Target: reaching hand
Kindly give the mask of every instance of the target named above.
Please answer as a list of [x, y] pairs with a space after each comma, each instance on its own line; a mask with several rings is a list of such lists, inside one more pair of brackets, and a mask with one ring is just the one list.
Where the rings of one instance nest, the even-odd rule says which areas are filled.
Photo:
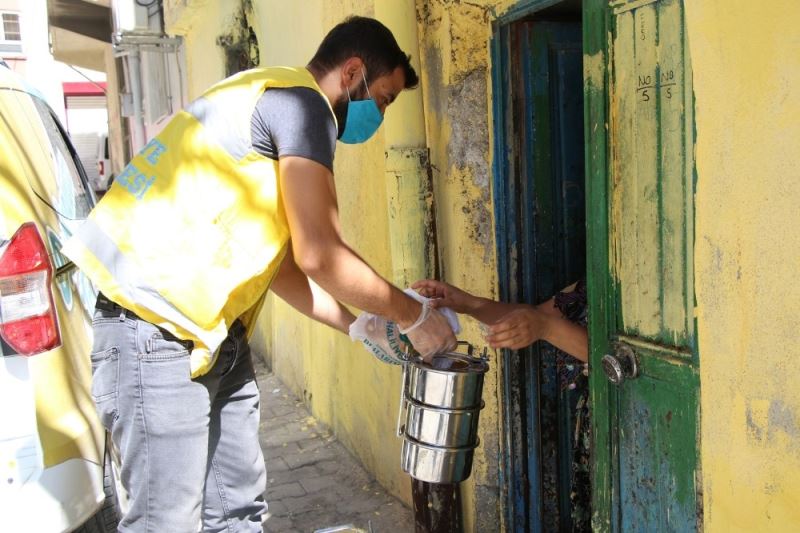
[[455, 348], [456, 340], [452, 329], [447, 319], [439, 312], [432, 308], [431, 302], [427, 302], [422, 305], [421, 314], [417, 321], [409, 327], [400, 331], [407, 336], [416, 351], [420, 353], [425, 361], [429, 362], [435, 354], [447, 352]]
[[416, 281], [411, 287], [424, 296], [436, 299], [431, 302], [432, 307], [438, 308], [447, 307], [458, 313], [469, 313], [475, 309], [480, 303], [480, 299], [467, 292], [442, 281], [432, 280], [429, 279]]
[[545, 337], [547, 333], [548, 323], [548, 316], [531, 306], [524, 306], [511, 311], [490, 327], [486, 339], [492, 348], [508, 348], [514, 350], [523, 348]]

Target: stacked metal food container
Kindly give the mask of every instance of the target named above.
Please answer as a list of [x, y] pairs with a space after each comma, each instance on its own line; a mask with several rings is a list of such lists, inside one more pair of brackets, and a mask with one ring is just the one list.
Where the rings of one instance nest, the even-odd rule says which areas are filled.
[[467, 346], [467, 353], [453, 352], [435, 355], [429, 363], [418, 357], [409, 357], [404, 365], [400, 410], [398, 420], [398, 436], [403, 438], [401, 467], [414, 478], [431, 483], [456, 483], [467, 479], [470, 475], [474, 450], [479, 445], [478, 430], [479, 414], [484, 405], [482, 394], [484, 376], [489, 367], [485, 354], [481, 357], [474, 357], [472, 346], [465, 342], [459, 342], [459, 346]]

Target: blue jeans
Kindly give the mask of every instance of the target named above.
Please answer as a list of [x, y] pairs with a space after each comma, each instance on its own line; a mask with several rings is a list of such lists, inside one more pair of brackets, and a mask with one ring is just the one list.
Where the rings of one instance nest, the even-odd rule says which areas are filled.
[[96, 309], [93, 321], [94, 344], [91, 356], [93, 373], [92, 392], [98, 413], [119, 452], [121, 460], [121, 482], [129, 494], [130, 508], [120, 522], [119, 532], [185, 533], [202, 531], [260, 532], [262, 518], [268, 508], [263, 495], [266, 487], [266, 469], [258, 438], [259, 417], [259, 393], [249, 347], [243, 326], [237, 320], [222, 346], [216, 363], [209, 373], [194, 380], [190, 378], [189, 344], [123, 310], [111, 311]]

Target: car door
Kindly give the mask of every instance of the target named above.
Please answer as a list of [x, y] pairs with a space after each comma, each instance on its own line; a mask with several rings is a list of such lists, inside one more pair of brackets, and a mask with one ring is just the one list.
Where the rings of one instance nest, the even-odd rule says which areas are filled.
[[[32, 508], [42, 515], [38, 523], [44, 530], [71, 530], [95, 513], [102, 498], [104, 434], [94, 411], [90, 393], [91, 373], [88, 354], [91, 349], [91, 312], [94, 302], [94, 290], [89, 282], [60, 255], [60, 245], [86, 216], [93, 205], [93, 197], [66, 135], [44, 101], [21, 82], [4, 74], [0, 88], [0, 189], [4, 201], [0, 213], [0, 249], [23, 258], [29, 248], [16, 248], [13, 236], [28, 228], [26, 235], [37, 234], [33, 241], [48, 255], [46, 292], [38, 303], [55, 317], [59, 336], [57, 342], [26, 352], [14, 348], [11, 341], [2, 343], [0, 378], [3, 403], [14, 407], [3, 412], [0, 434], [0, 457], [5, 459], [0, 467], [7, 491], [2, 499], [3, 528], [20, 531], [30, 519]], [[37, 305], [37, 300], [13, 285], [22, 274], [3, 271], [2, 306], [24, 311]], [[37, 320], [37, 313], [33, 312], [24, 320]], [[35, 329], [30, 329], [28, 338], [35, 338]]]

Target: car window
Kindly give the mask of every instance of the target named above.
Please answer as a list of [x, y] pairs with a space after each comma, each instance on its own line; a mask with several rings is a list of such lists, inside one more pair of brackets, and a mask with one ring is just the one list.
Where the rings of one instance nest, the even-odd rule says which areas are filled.
[[[37, 136], [41, 145], [41, 154], [50, 154], [55, 181], [55, 189], [49, 195], [49, 207], [54, 211], [58, 221], [58, 228], [47, 227], [46, 232], [52, 254], [51, 259], [57, 269], [69, 264], [69, 260], [61, 254], [61, 247], [64, 241], [69, 238], [88, 215], [95, 203], [86, 175], [77, 156], [68, 144], [65, 131], [60, 126], [47, 105], [35, 96], [32, 101], [46, 133], [47, 141], [41, 136]], [[91, 318], [96, 298], [96, 291], [87, 277], [78, 269], [70, 269], [55, 278], [65, 306], [70, 311], [73, 307], [73, 289], [77, 294], [83, 309]]]
[[38, 98], [33, 98], [39, 115], [45, 128], [50, 144], [47, 150], [53, 159], [53, 164], [56, 176], [57, 188], [57, 194], [51, 200], [61, 224], [71, 232], [76, 228], [80, 221], [87, 217], [93, 205], [93, 200], [82, 171], [78, 166], [80, 162], [74, 157], [63, 136], [62, 131], [53, 117], [47, 105]]

